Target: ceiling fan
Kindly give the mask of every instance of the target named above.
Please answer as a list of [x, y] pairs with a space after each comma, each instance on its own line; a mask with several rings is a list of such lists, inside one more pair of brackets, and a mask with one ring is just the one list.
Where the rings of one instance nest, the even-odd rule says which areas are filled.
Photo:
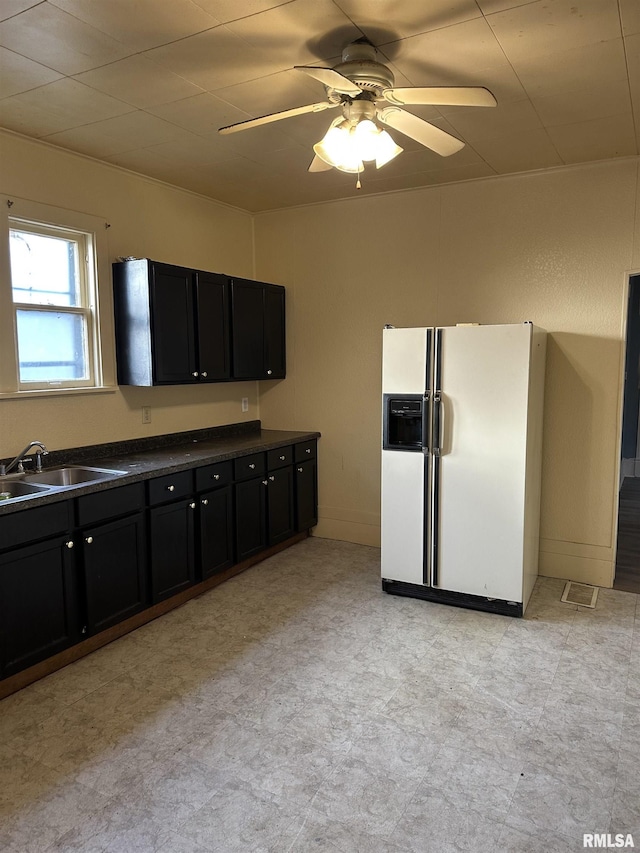
[[326, 100], [266, 115], [220, 128], [219, 133], [225, 135], [304, 114], [340, 107], [342, 115], [333, 121], [325, 137], [314, 145], [315, 156], [309, 168], [312, 173], [333, 168], [359, 174], [366, 161], [374, 161], [378, 169], [403, 151], [380, 125], [396, 130], [442, 156], [450, 156], [465, 146], [462, 141], [423, 119], [404, 110], [403, 106], [423, 105], [496, 106], [496, 100], [491, 92], [483, 87], [408, 87], [394, 88], [394, 76], [391, 70], [376, 59], [376, 49], [364, 38], [351, 43], [343, 50], [341, 63], [332, 68], [308, 66], [293, 67], [325, 85]]

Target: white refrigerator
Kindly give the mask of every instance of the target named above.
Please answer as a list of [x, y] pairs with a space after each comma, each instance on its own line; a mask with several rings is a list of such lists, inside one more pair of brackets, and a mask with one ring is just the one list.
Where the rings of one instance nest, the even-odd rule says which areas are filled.
[[382, 586], [386, 592], [519, 616], [524, 612], [538, 572], [540, 485], [546, 332], [530, 323], [507, 325], [466, 325], [436, 328], [384, 328], [383, 337], [382, 554]]

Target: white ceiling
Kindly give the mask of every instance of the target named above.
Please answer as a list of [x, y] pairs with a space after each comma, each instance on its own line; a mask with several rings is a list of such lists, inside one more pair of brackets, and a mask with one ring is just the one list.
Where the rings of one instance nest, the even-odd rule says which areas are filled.
[[[0, 0], [0, 126], [152, 176], [251, 211], [591, 161], [637, 155], [640, 142], [640, 0], [287, 0]], [[498, 108], [414, 107], [410, 110], [465, 141], [462, 151], [445, 159], [392, 131], [405, 153], [379, 171], [369, 166], [362, 177], [362, 190], [356, 190], [354, 176], [334, 171], [308, 174], [313, 144], [321, 138], [335, 114], [331, 112], [308, 114], [222, 137], [218, 127], [325, 99], [322, 85], [291, 67], [296, 64], [336, 65], [345, 44], [364, 36], [379, 49], [379, 60], [392, 67], [397, 85], [485, 85], [497, 96]]]

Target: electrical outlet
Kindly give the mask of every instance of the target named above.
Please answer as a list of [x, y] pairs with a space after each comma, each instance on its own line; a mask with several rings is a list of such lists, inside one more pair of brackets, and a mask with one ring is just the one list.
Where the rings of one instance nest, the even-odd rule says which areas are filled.
[[248, 412], [249, 406], [249, 401], [248, 397], [243, 397], [241, 400], [241, 411], [244, 413]]
[[147, 406], [142, 406], [142, 423], [147, 424], [151, 423], [151, 408]]

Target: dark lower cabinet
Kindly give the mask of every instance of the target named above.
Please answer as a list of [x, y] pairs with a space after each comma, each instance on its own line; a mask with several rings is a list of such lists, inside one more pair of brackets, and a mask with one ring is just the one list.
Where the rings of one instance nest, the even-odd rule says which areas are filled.
[[85, 637], [99, 634], [139, 612], [255, 555], [316, 524], [317, 518], [316, 439], [186, 469], [141, 482], [100, 490], [83, 496], [0, 516], [0, 678], [11, 676], [70, 647]]
[[224, 487], [219, 489], [205, 493], [200, 496], [199, 521], [199, 552], [201, 576], [203, 579], [211, 576], [234, 565], [233, 518], [233, 505], [231, 487]]
[[268, 545], [274, 545], [289, 538], [295, 533], [294, 520], [294, 500], [293, 471], [290, 466], [273, 471], [267, 475], [267, 529]]
[[256, 554], [267, 547], [267, 536], [265, 510], [266, 500], [266, 487], [264, 478], [260, 477], [235, 484], [236, 553], [238, 562]]
[[102, 631], [142, 610], [147, 605], [145, 522], [144, 513], [139, 512], [131, 516], [84, 531], [82, 538], [82, 550], [87, 633], [91, 635]]
[[194, 513], [197, 505], [195, 500], [187, 499], [151, 509], [149, 513], [151, 601], [156, 603], [177, 594], [195, 582], [194, 535]]
[[317, 524], [317, 465], [315, 457], [295, 466], [295, 484], [296, 528], [298, 532], [307, 530]]
[[18, 548], [0, 556], [0, 665], [3, 676], [8, 676], [39, 662], [65, 649], [79, 639], [79, 626], [73, 542], [63, 535], [36, 545]]

